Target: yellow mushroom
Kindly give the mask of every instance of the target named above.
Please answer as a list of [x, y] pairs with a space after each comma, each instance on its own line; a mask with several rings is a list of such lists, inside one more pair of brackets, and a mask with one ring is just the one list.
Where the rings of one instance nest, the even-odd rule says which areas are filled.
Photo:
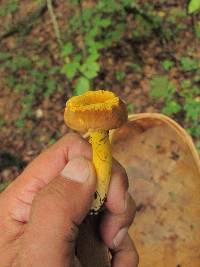
[[120, 127], [127, 119], [127, 112], [125, 103], [113, 93], [109, 91], [100, 90], [98, 91], [89, 91], [82, 95], [73, 97], [67, 101], [64, 116], [65, 123], [73, 129], [82, 132], [89, 132], [90, 138], [90, 142], [92, 145], [93, 159], [93, 163], [95, 167], [97, 176], [97, 186], [95, 195], [91, 210], [91, 214], [97, 214], [102, 207], [106, 198], [110, 180], [112, 161], [112, 157], [109, 136], [109, 130]]

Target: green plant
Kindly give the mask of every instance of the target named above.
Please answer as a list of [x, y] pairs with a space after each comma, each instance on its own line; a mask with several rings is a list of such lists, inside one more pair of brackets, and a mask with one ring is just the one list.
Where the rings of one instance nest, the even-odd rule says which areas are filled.
[[135, 16], [136, 23], [136, 27], [134, 31], [133, 32], [133, 40], [135, 41], [139, 41], [146, 38], [150, 37], [153, 32], [153, 25], [146, 20], [145, 19], [143, 16], [138, 14], [138, 15]]
[[187, 14], [186, 10], [181, 7], [174, 7], [173, 9], [173, 6], [170, 10], [170, 14], [169, 15], [174, 17], [177, 18], [184, 18], [188, 15]]
[[133, 103], [129, 103], [128, 105], [127, 103], [127, 107], [128, 113], [133, 113], [135, 109], [135, 107]]
[[[5, 52], [1, 52], [0, 50], [0, 61], [4, 62], [4, 61], [8, 60], [11, 56], [10, 53]], [[2, 68], [2, 65], [1, 66]]]
[[167, 59], [162, 62], [162, 66], [164, 69], [164, 70], [168, 71], [174, 66], [174, 62], [171, 60]]
[[200, 1], [198, 0], [190, 0], [188, 7], [188, 11], [190, 15], [191, 14], [197, 12], [199, 9], [200, 11]]
[[195, 137], [199, 138], [200, 136], [200, 109], [199, 92], [200, 88], [192, 83], [191, 80], [185, 80], [181, 83], [181, 87], [180, 96], [184, 99], [183, 108], [185, 112], [185, 120], [188, 124], [189, 125], [188, 129], [189, 133]]
[[37, 99], [41, 94], [43, 98], [44, 97], [50, 97], [55, 90], [57, 89], [58, 85], [59, 74], [60, 68], [56, 66], [51, 68], [48, 60], [44, 59], [39, 59], [37, 55], [29, 57], [25, 54], [17, 54], [13, 55], [10, 53], [4, 52], [0, 53], [1, 66], [3, 71], [6, 72], [5, 78], [5, 82], [7, 86], [21, 95], [21, 111], [18, 115], [18, 118], [15, 123], [16, 127], [21, 128], [25, 127], [25, 118], [33, 116], [33, 107]]
[[[69, 29], [68, 36], [62, 51], [62, 56], [65, 61], [62, 71], [70, 82], [75, 82], [74, 94], [80, 94], [92, 88], [91, 84], [93, 80], [98, 74], [101, 68], [99, 61], [101, 51], [110, 47], [114, 42], [118, 42], [126, 28], [126, 8], [132, 5], [133, 1], [129, 0], [111, 1], [101, 0], [99, 1], [91, 7], [85, 7], [83, 8], [81, 0], [77, 1], [72, 1], [78, 11], [71, 19], [69, 23]], [[75, 42], [74, 36], [79, 36], [79, 42]]]
[[151, 81], [150, 83], [151, 89], [150, 93], [151, 97], [155, 98], [159, 98], [161, 97], [166, 101], [166, 105], [168, 105], [171, 101], [172, 97], [176, 91], [176, 89], [175, 85], [170, 82], [166, 76], [155, 76]]
[[151, 87], [150, 96], [154, 98], [161, 98], [163, 101], [163, 105], [162, 112], [168, 115], [175, 115], [181, 111], [183, 112], [185, 125], [189, 126], [187, 129], [190, 134], [197, 139], [200, 138], [200, 111], [199, 90], [199, 86], [195, 85], [193, 81], [187, 79], [182, 81], [181, 85], [181, 89], [178, 91], [175, 86], [169, 80], [166, 76], [155, 76], [151, 81], [150, 85]]
[[126, 74], [124, 73], [126, 72], [121, 71], [117, 71], [116, 74], [116, 78], [119, 82], [120, 81], [124, 80]]
[[1, 6], [0, 12], [0, 16], [2, 16], [3, 17], [8, 15], [9, 14], [14, 13], [18, 10], [19, 6], [18, 0], [11, 0], [7, 1], [7, 3]]
[[141, 65], [136, 63], [132, 63], [130, 66], [132, 69], [134, 73], [136, 73], [141, 74], [142, 72], [142, 66]]
[[0, 127], [2, 127], [6, 124], [5, 120], [0, 118]]
[[200, 21], [197, 21], [195, 24], [195, 33], [197, 38], [200, 39]]
[[162, 108], [162, 112], [168, 115], [171, 115], [177, 113], [181, 109], [179, 104], [174, 101], [173, 98], [174, 94], [176, 91], [176, 87], [170, 82], [166, 76], [156, 76], [151, 80], [150, 85], [151, 89], [150, 94], [151, 97], [156, 98], [162, 98], [164, 102], [164, 107]]
[[199, 64], [198, 60], [190, 58], [191, 57], [182, 57], [180, 60], [181, 67], [183, 71], [187, 72], [189, 71], [193, 71], [199, 68]]
[[18, 118], [15, 122], [15, 126], [18, 128], [24, 128], [25, 124], [25, 123], [24, 119], [22, 119]]

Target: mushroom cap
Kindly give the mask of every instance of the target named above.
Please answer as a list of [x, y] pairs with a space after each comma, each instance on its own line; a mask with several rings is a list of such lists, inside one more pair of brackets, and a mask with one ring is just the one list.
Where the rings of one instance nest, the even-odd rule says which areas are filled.
[[118, 97], [112, 92], [101, 90], [96, 91], [89, 91], [79, 96], [75, 96], [67, 101], [64, 116], [65, 123], [71, 128], [78, 131], [83, 132], [90, 130], [108, 130], [117, 128], [121, 126], [127, 119], [127, 111], [125, 103]]

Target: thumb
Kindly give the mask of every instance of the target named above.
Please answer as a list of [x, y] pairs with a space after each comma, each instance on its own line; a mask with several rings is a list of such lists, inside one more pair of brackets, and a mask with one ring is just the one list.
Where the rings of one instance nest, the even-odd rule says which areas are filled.
[[95, 191], [96, 179], [94, 168], [90, 161], [82, 157], [70, 160], [59, 176], [53, 180], [43, 189], [35, 197], [31, 211], [30, 220], [25, 231], [22, 248], [21, 266], [53, 267], [58, 266], [73, 266], [74, 260], [74, 253], [75, 241], [78, 230], [78, 226], [86, 216], [91, 206]]

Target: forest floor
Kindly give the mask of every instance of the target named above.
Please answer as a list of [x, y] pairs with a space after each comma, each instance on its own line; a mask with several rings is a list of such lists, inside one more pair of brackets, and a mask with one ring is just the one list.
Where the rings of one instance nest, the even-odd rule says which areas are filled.
[[[35, 1], [21, 0], [17, 11], [0, 17], [0, 123], [1, 127], [0, 136], [0, 182], [5, 182], [14, 179], [28, 163], [44, 149], [69, 131], [63, 120], [63, 113], [66, 101], [72, 94], [72, 90], [63, 74], [57, 72], [62, 64], [59, 54], [59, 49], [48, 11], [45, 6], [38, 11], [39, 4]], [[131, 31], [125, 32], [120, 42], [114, 43], [112, 47], [102, 52], [100, 62], [102, 66], [98, 76], [94, 81], [93, 87], [99, 89], [107, 89], [115, 92], [127, 102], [130, 112], [138, 113], [143, 112], [161, 112], [163, 105], [163, 99], [154, 100], [149, 95], [151, 79], [156, 75], [166, 75], [179, 91], [182, 81], [188, 79], [192, 79], [200, 74], [195, 71], [183, 71], [180, 65], [181, 58], [188, 56], [200, 60], [200, 43], [194, 31], [194, 17], [186, 14], [186, 1], [168, 1], [162, 4], [157, 4], [161, 1], [147, 1], [152, 2], [158, 15], [164, 18], [164, 29], [171, 37], [166, 39], [159, 35], [159, 31], [152, 31], [150, 35], [144, 35], [137, 41], [133, 40]], [[22, 98], [28, 94], [29, 84], [31, 87], [34, 82], [30, 79], [25, 85], [26, 89], [17, 86], [22, 80], [31, 78], [32, 64], [37, 65], [38, 72], [46, 73], [42, 77], [38, 76], [41, 81], [41, 85], [50, 79], [52, 83], [57, 89], [48, 97], [43, 97], [42, 87], [33, 101], [30, 114], [23, 120], [19, 120], [19, 115], [22, 111]], [[66, 0], [55, 1], [54, 11], [57, 17], [62, 34], [65, 34], [68, 21], [73, 11]], [[184, 119], [184, 114], [181, 112], [172, 117], [184, 127], [189, 127]], [[162, 63], [167, 60], [173, 61], [173, 65], [167, 72]], [[172, 19], [180, 28], [170, 34]], [[36, 18], [29, 18], [37, 9]], [[129, 21], [134, 24], [137, 30], [137, 20]], [[6, 0], [2, 0], [0, 6], [6, 5]], [[12, 57], [11, 65], [5, 65]], [[31, 64], [27, 61], [23, 58], [31, 58]], [[24, 65], [20, 68], [20, 59]], [[27, 64], [27, 69], [22, 67]], [[53, 83], [54, 77], [57, 84]], [[25, 24], [18, 22], [25, 21]]]

